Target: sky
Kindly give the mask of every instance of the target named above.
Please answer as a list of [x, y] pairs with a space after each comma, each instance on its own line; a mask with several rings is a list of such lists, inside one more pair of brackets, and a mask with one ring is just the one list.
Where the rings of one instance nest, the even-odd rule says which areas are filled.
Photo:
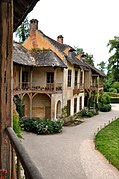
[[68, 0], [40, 0], [36, 5], [33, 10], [28, 16], [29, 20], [33, 18], [38, 19], [39, 23], [39, 29], [44, 33], [55, 40], [56, 40], [58, 35], [63, 35], [64, 39], [64, 43], [73, 46], [71, 47], [77, 46], [75, 47], [83, 48], [84, 52], [91, 54], [93, 54], [95, 63], [96, 65], [102, 61], [106, 62], [111, 54], [108, 53], [109, 49], [107, 46], [109, 40], [114, 38], [114, 36], [119, 36], [119, 0], [72, 0], [74, 1]]

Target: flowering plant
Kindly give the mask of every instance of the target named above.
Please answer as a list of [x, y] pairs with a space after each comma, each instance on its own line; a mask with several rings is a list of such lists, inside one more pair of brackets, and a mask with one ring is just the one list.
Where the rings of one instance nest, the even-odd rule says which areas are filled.
[[4, 169], [0, 169], [0, 179], [5, 179], [5, 178], [7, 174], [7, 170]]
[[[7, 174], [7, 170], [3, 169], [0, 169], [0, 179], [6, 179]], [[12, 177], [11, 179], [13, 179]]]

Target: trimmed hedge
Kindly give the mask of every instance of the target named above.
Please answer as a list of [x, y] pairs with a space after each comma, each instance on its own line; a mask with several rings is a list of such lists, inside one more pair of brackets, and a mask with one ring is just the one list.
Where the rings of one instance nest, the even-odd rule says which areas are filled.
[[110, 97], [119, 97], [119, 93], [106, 92], [104, 93], [108, 94]]
[[119, 103], [119, 97], [111, 97], [111, 103]]
[[62, 130], [62, 123], [59, 121], [53, 121], [46, 119], [41, 120], [33, 119], [25, 119], [27, 120], [23, 120], [22, 123], [24, 130], [28, 132], [32, 132], [38, 134], [49, 134], [60, 133]]

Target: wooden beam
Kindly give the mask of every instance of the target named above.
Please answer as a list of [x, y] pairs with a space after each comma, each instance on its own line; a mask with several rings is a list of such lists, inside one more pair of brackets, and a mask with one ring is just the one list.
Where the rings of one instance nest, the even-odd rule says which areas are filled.
[[12, 44], [13, 24], [13, 0], [1, 0], [0, 3], [0, 168], [3, 168], [7, 170], [8, 171], [8, 175], [7, 178], [10, 178], [10, 145], [8, 137], [7, 137], [5, 129], [9, 126], [11, 126], [12, 112], [12, 81], [11, 83], [12, 75], [12, 67], [13, 69], [12, 63], [12, 59], [11, 61], [12, 55]]

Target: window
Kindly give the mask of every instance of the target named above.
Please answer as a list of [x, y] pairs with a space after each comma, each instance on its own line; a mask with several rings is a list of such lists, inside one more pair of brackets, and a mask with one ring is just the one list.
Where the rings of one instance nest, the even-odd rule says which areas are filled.
[[83, 78], [83, 72], [81, 70], [80, 75], [80, 83], [82, 86]]
[[74, 113], [78, 112], [77, 111], [77, 98], [74, 98]]
[[67, 100], [67, 116], [70, 116], [70, 110], [71, 104], [71, 100]]
[[28, 82], [28, 72], [24, 71], [22, 73], [22, 82]]
[[47, 72], [47, 83], [54, 83], [54, 72]]
[[28, 72], [24, 71], [22, 73], [22, 87], [24, 88], [28, 87]]
[[79, 106], [79, 110], [82, 110], [82, 96], [80, 97]]
[[71, 87], [71, 72], [73, 71], [69, 70], [68, 71], [68, 87]]
[[77, 86], [77, 83], [78, 71], [75, 71], [75, 84], [73, 85]]

